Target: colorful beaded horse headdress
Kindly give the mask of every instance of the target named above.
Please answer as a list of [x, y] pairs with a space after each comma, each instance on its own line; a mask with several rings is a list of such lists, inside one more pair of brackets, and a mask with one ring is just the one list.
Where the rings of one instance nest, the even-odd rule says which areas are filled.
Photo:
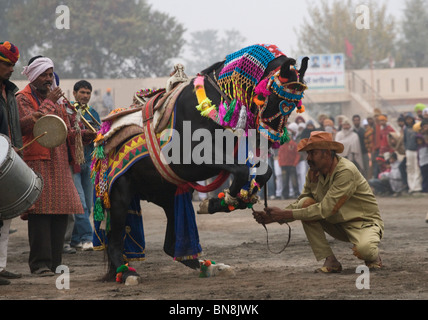
[[252, 96], [254, 89], [261, 79], [269, 63], [276, 58], [284, 54], [274, 45], [263, 45], [255, 45], [244, 48], [227, 56], [224, 66], [218, 77], [218, 83], [220, 86], [229, 96], [247, 106], [251, 105]]
[[[204, 77], [197, 77], [194, 82], [195, 89], [199, 104], [197, 108], [203, 116], [210, 118], [222, 126], [234, 129], [243, 129], [247, 135], [249, 129], [262, 129], [267, 132], [266, 137], [278, 147], [289, 138], [284, 127], [290, 113], [297, 107], [299, 113], [304, 111], [301, 101], [306, 86], [299, 82], [299, 75], [294, 66], [297, 77], [297, 82], [290, 82], [286, 79], [281, 78], [279, 68], [262, 80], [264, 74], [270, 62], [279, 57], [285, 55], [274, 45], [261, 44], [247, 47], [227, 56], [223, 68], [218, 76], [217, 82], [222, 91], [226, 93], [231, 99], [230, 104], [222, 100], [218, 107], [214, 106], [206, 96], [204, 89]], [[268, 96], [273, 92], [284, 101], [280, 106], [280, 112], [276, 115], [267, 119], [259, 117], [267, 107]], [[277, 130], [269, 127], [267, 123], [278, 117], [282, 117]], [[252, 114], [251, 107], [253, 102], [260, 107], [256, 114]], [[256, 118], [261, 123], [256, 123]]]

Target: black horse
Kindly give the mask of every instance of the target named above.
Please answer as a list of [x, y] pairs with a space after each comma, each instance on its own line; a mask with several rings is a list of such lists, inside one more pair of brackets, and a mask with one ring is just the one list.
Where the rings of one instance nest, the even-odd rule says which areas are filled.
[[[110, 194], [110, 230], [108, 234], [108, 247], [109, 269], [103, 280], [111, 281], [115, 279], [117, 268], [123, 265], [123, 233], [128, 207], [135, 197], [156, 204], [164, 209], [167, 219], [166, 233], [163, 247], [166, 254], [174, 257], [175, 243], [176, 239], [175, 234], [174, 199], [178, 186], [165, 180], [159, 172], [149, 156], [138, 161], [125, 173], [117, 179], [111, 187]], [[253, 123], [249, 125], [256, 130], [258, 139], [261, 137], [259, 128], [264, 125], [267, 129], [271, 129], [278, 137], [284, 129], [289, 114], [299, 102], [299, 98], [294, 100], [295, 105], [288, 103], [293, 101], [286, 92], [302, 92], [305, 88], [303, 79], [307, 66], [308, 58], [303, 58], [299, 71], [296, 67], [296, 60], [281, 54], [269, 62], [258, 83], [271, 84], [265, 90], [270, 91], [268, 95], [254, 94], [254, 88], [250, 88], [248, 83], [243, 85], [244, 90], [248, 90], [251, 103], [247, 108], [254, 116]], [[215, 198], [209, 199], [201, 211], [205, 213], [226, 212], [231, 210], [249, 208], [249, 202], [242, 199], [239, 195], [244, 185], [249, 184], [250, 168], [247, 163], [238, 162], [236, 154], [233, 158], [234, 162], [230, 164], [230, 150], [226, 150], [227, 145], [211, 140], [212, 161], [199, 162], [192, 159], [178, 163], [171, 163], [170, 167], [177, 176], [186, 181], [192, 182], [205, 180], [215, 177], [224, 172], [231, 173], [233, 179], [227, 192], [228, 201], [233, 200], [233, 208], [222, 198]], [[212, 133], [213, 138], [215, 130], [227, 130], [207, 116], [202, 116], [200, 110], [194, 107], [200, 104], [195, 93], [195, 86], [192, 80], [181, 92], [175, 104], [175, 132], [182, 134], [187, 130], [185, 126], [191, 124], [192, 133], [201, 129]], [[231, 103], [235, 88], [225, 92], [224, 88], [219, 83], [219, 77], [227, 61], [217, 63], [200, 73], [204, 78], [204, 88], [206, 95], [211, 101], [211, 106], [218, 106], [225, 102]], [[259, 189], [264, 186], [272, 174], [272, 170], [268, 167], [263, 174], [256, 175], [253, 182], [257, 187], [250, 190], [247, 200], [256, 194]], [[184, 143], [190, 144], [190, 150], [194, 150], [201, 142], [184, 137], [179, 141], [181, 150], [184, 150]], [[200, 262], [197, 258], [180, 261], [191, 268], [196, 269], [200, 267]], [[135, 275], [135, 271], [128, 271], [123, 273], [123, 279], [131, 275]], [[215, 153], [220, 154], [224, 161], [214, 161]], [[269, 139], [268, 147], [280, 139]], [[187, 156], [182, 154], [181, 159]]]

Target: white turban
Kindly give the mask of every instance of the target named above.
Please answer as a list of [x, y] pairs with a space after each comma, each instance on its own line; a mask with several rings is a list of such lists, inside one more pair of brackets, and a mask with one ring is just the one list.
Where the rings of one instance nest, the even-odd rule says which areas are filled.
[[298, 125], [294, 122], [293, 122], [288, 125], [288, 129], [294, 132], [295, 133], [299, 132], [298, 131]]
[[[53, 64], [52, 60], [46, 57], [42, 57], [35, 59], [29, 66], [25, 66], [23, 70], [22, 74], [26, 76], [29, 81], [32, 82], [37, 79], [40, 75], [48, 69], [50, 68], [54, 68], [54, 64]], [[55, 79], [55, 77], [52, 82], [51, 90], [52, 90], [57, 87], [57, 85]]]

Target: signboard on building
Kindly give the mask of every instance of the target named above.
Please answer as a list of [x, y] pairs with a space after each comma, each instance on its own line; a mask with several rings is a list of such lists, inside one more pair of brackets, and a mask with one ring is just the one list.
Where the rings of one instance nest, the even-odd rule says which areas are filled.
[[308, 68], [305, 75], [305, 80], [310, 90], [311, 89], [341, 89], [345, 88], [345, 76], [344, 53], [334, 53], [332, 54], [315, 54], [299, 56], [298, 61], [300, 66], [303, 57], [308, 56], [310, 59], [308, 63]]

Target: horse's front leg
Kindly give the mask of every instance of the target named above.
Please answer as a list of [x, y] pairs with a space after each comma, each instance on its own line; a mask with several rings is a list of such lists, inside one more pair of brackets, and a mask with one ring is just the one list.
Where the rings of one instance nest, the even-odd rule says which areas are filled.
[[212, 214], [218, 212], [228, 212], [232, 211], [236, 209], [243, 209], [247, 206], [239, 200], [238, 195], [244, 185], [248, 182], [249, 176], [249, 168], [245, 165], [234, 164], [232, 165], [219, 165], [219, 169], [227, 171], [233, 176], [232, 182], [229, 188], [225, 190], [219, 197], [207, 199], [200, 206], [199, 214]]

